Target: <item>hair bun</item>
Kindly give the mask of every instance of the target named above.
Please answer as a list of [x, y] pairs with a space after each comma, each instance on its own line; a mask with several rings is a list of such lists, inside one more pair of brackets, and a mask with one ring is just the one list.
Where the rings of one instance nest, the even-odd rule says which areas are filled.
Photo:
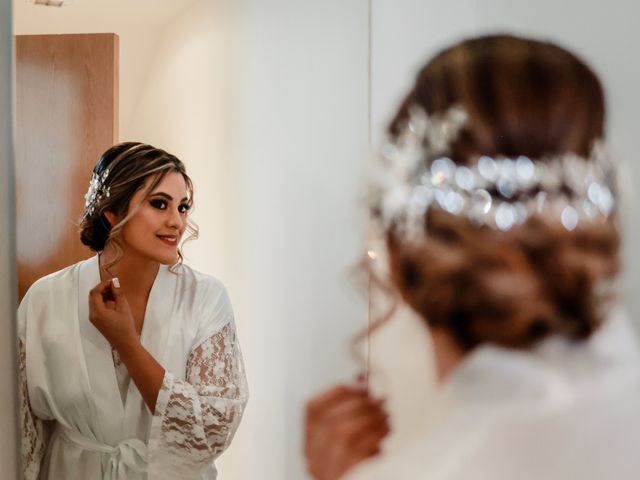
[[96, 212], [90, 219], [84, 221], [80, 234], [80, 241], [94, 251], [98, 252], [103, 250], [105, 246], [111, 230], [111, 227], [104, 214]]

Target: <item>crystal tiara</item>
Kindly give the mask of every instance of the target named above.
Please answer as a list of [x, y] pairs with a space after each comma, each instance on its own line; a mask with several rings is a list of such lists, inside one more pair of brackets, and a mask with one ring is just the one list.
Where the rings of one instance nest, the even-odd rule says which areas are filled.
[[448, 155], [452, 144], [468, 123], [468, 114], [460, 106], [453, 106], [440, 115], [428, 115], [421, 107], [414, 105], [409, 110], [409, 118], [397, 138], [383, 146], [370, 188], [370, 204], [374, 219], [383, 233], [391, 229], [409, 241], [419, 240], [426, 235], [425, 220], [428, 209], [435, 208], [466, 218], [474, 225], [508, 231], [534, 215], [539, 215], [551, 221], [558, 221], [569, 231], [574, 230], [580, 222], [607, 219], [614, 211], [616, 204], [616, 188], [615, 167], [602, 141], [596, 141], [587, 159], [573, 152], [536, 159], [521, 155], [514, 158], [479, 156], [466, 165], [456, 164]]

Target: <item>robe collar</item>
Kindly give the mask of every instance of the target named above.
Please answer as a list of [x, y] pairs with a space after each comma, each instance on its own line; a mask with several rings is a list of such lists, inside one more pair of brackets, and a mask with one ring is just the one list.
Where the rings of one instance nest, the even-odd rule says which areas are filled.
[[[136, 422], [140, 421], [141, 409], [147, 408], [134, 382], [130, 381], [124, 405], [119, 390], [110, 344], [90, 322], [88, 318], [88, 299], [89, 291], [100, 282], [98, 255], [82, 262], [79, 272], [78, 313], [79, 328], [92, 401], [106, 437], [102, 440], [111, 443], [118, 442], [130, 432], [138, 431]], [[170, 323], [174, 306], [174, 295], [176, 283], [176, 275], [172, 274], [165, 265], [161, 265], [152, 286], [147, 304], [140, 341], [145, 348], [161, 365], [165, 362]]]

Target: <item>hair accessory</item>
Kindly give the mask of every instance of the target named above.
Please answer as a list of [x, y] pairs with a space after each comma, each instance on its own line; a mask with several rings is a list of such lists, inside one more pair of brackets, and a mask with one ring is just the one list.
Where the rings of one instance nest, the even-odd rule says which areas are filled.
[[370, 200], [373, 216], [382, 232], [392, 230], [409, 241], [417, 241], [425, 237], [425, 216], [428, 208], [437, 208], [455, 215], [464, 216], [475, 225], [507, 231], [537, 214], [551, 221], [558, 221], [569, 231], [574, 230], [580, 222], [606, 219], [613, 213], [616, 203], [616, 190], [615, 167], [602, 141], [596, 141], [588, 158], [571, 153], [534, 159], [522, 155], [515, 158], [480, 156], [463, 165], [457, 164], [448, 156], [452, 143], [468, 123], [468, 116], [462, 107], [454, 106], [442, 114], [429, 116], [420, 106], [410, 107], [408, 121], [397, 139], [383, 147], [379, 165], [374, 174]]
[[89, 184], [89, 188], [84, 197], [85, 199], [85, 217], [89, 216], [93, 214], [97, 206], [104, 197], [108, 198], [110, 195], [110, 187], [105, 188], [105, 182], [109, 174], [109, 167], [100, 175], [93, 173]]

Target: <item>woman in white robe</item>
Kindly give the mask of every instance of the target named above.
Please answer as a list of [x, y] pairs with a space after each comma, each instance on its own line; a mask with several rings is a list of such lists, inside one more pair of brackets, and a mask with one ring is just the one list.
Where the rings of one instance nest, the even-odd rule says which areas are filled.
[[[187, 215], [192, 199], [191, 184], [180, 161], [166, 152], [144, 144], [126, 143], [110, 148], [98, 163], [87, 198], [82, 240], [100, 254], [38, 280], [25, 295], [18, 310], [19, 325], [23, 469], [26, 479], [216, 479], [216, 471], [213, 460], [227, 448], [241, 419], [248, 393], [231, 305], [223, 285], [217, 280], [183, 265], [177, 245], [188, 224]], [[109, 229], [96, 233], [95, 222], [109, 221]], [[136, 302], [137, 287], [146, 293], [142, 302]], [[118, 273], [119, 280], [110, 279], [110, 273]], [[121, 252], [113, 248], [114, 237]]]
[[420, 72], [389, 128], [390, 137], [371, 194], [372, 215], [381, 241], [371, 272], [375, 281], [389, 284], [429, 328], [438, 383], [427, 422], [409, 439], [395, 445], [382, 445], [390, 430], [384, 406], [363, 386], [336, 386], [313, 398], [307, 406], [305, 451], [309, 472], [315, 480], [493, 480], [534, 479], [631, 480], [640, 476], [640, 458], [635, 450], [640, 438], [640, 358], [634, 330], [614, 300], [619, 246], [615, 165], [603, 147], [605, 100], [599, 79], [580, 59], [553, 44], [498, 34], [464, 41], [439, 53]]

